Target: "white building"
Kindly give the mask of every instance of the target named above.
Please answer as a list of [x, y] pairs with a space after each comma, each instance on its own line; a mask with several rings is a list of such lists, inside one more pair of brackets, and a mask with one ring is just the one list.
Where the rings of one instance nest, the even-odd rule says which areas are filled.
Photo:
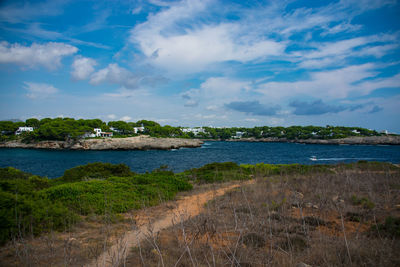
[[103, 131], [99, 128], [94, 128], [95, 136], [98, 137], [112, 137], [113, 135], [113, 133], [111, 132], [101, 132]]
[[24, 132], [32, 132], [34, 130], [33, 127], [19, 127], [15, 133], [17, 135], [18, 135]]
[[102, 132], [101, 128], [94, 128], [95, 135], [96, 137], [100, 137], [101, 136], [101, 132]]
[[137, 134], [139, 132], [143, 132], [145, 128], [142, 126], [140, 127], [134, 127], [133, 130], [134, 128], [134, 133]]
[[242, 138], [242, 136], [246, 133], [244, 132], [237, 131], [235, 135], [234, 137], [233, 135], [233, 138], [238, 139]]
[[351, 131], [353, 132], [351, 133], [359, 134], [361, 133], [357, 130], [355, 129]]
[[180, 130], [184, 133], [192, 133], [196, 136], [200, 133], [205, 133], [205, 129], [204, 129], [201, 127], [197, 128], [183, 128]]
[[386, 130], [379, 131], [381, 132], [379, 133], [384, 134], [388, 135], [390, 133]]

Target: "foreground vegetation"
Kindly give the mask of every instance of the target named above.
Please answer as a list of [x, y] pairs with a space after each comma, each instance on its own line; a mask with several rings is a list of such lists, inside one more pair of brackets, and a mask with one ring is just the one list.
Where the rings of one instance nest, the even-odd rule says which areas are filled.
[[[241, 127], [221, 128], [205, 127], [197, 133], [189, 132], [183, 132], [181, 127], [175, 127], [167, 125], [163, 126], [156, 122], [147, 120], [140, 120], [136, 122], [115, 121], [111, 121], [107, 123], [99, 119], [80, 119], [76, 120], [72, 118], [45, 118], [40, 120], [32, 118], [22, 122], [0, 121], [0, 141], [6, 141], [18, 139], [27, 142], [46, 140], [54, 140], [65, 141], [78, 139], [93, 133], [93, 128], [99, 128], [103, 131], [113, 131], [113, 137], [119, 138], [124, 137], [135, 136], [140, 133], [154, 137], [196, 138], [226, 140], [237, 136], [240, 132], [240, 137], [247, 138], [285, 138], [289, 140], [300, 139], [327, 139], [342, 138], [354, 136], [377, 136], [382, 135], [376, 131], [358, 127], [326, 126], [327, 127], [313, 126], [308, 126], [272, 127], [266, 126], [249, 128]], [[14, 132], [19, 128], [25, 126], [34, 128], [34, 132], [26, 132], [17, 137]], [[144, 130], [139, 132], [135, 131], [135, 127], [144, 127]]]
[[156, 234], [149, 234], [140, 248], [132, 249], [125, 266], [304, 266], [400, 266], [400, 256], [398, 252], [400, 248], [400, 169], [390, 164], [362, 162], [359, 163], [311, 168], [304, 166], [279, 166], [260, 164], [253, 166], [245, 166], [245, 170], [254, 170], [255, 183], [236, 189], [208, 203], [201, 215], [177, 223], [172, 227]]
[[[95, 163], [76, 167], [66, 171], [62, 177], [50, 179], [33, 175], [11, 168], [0, 168], [0, 235], [3, 245], [7, 243], [0, 252], [0, 263], [8, 255], [16, 265], [73, 265], [83, 265], [91, 257], [95, 257], [110, 244], [109, 229], [120, 229], [119, 235], [136, 225], [128, 214], [133, 210], [156, 205], [166, 200], [173, 199], [177, 192], [232, 181], [252, 180], [256, 183], [241, 187], [209, 203], [201, 215], [179, 222], [171, 228], [147, 237], [141, 247], [128, 253], [127, 266], [184, 266], [188, 265], [277, 266], [292, 266], [301, 262], [318, 266], [399, 266], [400, 258], [397, 252], [400, 248], [400, 169], [393, 164], [363, 161], [349, 164], [329, 165], [270, 164], [240, 165], [233, 163], [214, 163], [175, 174], [167, 170], [165, 166], [146, 174], [135, 174], [126, 165], [118, 164]], [[76, 231], [88, 231], [89, 226], [100, 229], [96, 236], [88, 236], [83, 243], [70, 237]], [[57, 230], [62, 237], [54, 237]], [[91, 244], [95, 238], [96, 245]]]
[[83, 216], [98, 215], [103, 215], [107, 212], [113, 215], [142, 207], [155, 205], [163, 201], [173, 198], [177, 192], [192, 189], [192, 184], [179, 178], [169, 171], [156, 171], [144, 174], [136, 174], [130, 171], [129, 167], [123, 164], [115, 165], [104, 163], [94, 163], [67, 170], [61, 178], [51, 179], [28, 174], [10, 167], [0, 169], [0, 241], [3, 245], [6, 241], [27, 236], [33, 236], [52, 230], [64, 231], [81, 220]]

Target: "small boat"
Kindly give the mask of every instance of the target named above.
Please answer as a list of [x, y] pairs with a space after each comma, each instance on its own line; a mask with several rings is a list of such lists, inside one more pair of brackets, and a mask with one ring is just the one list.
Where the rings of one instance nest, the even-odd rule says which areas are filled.
[[311, 156], [309, 159], [312, 161], [317, 161], [317, 157], [315, 156]]

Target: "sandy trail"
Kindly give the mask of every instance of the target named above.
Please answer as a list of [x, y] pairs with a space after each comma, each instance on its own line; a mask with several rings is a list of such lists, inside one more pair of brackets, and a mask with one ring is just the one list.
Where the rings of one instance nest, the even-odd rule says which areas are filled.
[[[150, 216], [143, 211], [139, 212], [137, 216], [137, 229], [135, 230], [128, 231], [122, 239], [122, 240], [111, 246], [109, 250], [104, 252], [96, 259], [85, 266], [92, 267], [99, 267], [118, 266], [124, 262], [129, 252], [133, 247], [137, 247], [140, 241], [149, 236], [150, 232], [156, 233], [173, 225], [174, 222], [177, 223], [181, 221], [200, 214], [204, 208], [204, 204], [213, 199], [224, 194], [228, 191], [245, 184], [253, 183], [255, 181], [251, 180], [243, 183], [238, 183], [207, 191], [192, 195], [186, 196], [174, 202], [174, 208], [163, 210], [161, 218], [155, 219]], [[149, 225], [151, 225], [151, 230], [149, 229]], [[149, 224], [150, 220], [153, 223]]]

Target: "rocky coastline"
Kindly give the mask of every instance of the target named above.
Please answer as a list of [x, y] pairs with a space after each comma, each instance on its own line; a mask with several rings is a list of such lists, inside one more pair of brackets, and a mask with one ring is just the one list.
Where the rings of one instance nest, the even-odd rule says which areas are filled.
[[0, 143], [0, 148], [19, 148], [42, 149], [51, 149], [60, 150], [64, 149], [75, 150], [167, 150], [183, 148], [191, 148], [200, 147], [203, 143], [203, 141], [195, 139], [167, 138], [156, 138], [143, 135], [143, 136], [120, 138], [85, 139], [74, 141], [43, 141], [32, 143], [24, 143], [18, 140], [5, 142]]
[[350, 137], [338, 139], [299, 139], [291, 140], [284, 138], [268, 137], [270, 138], [258, 138], [260, 139], [252, 138], [230, 139], [225, 141], [236, 142], [280, 142], [294, 143], [307, 144], [315, 144], [338, 145], [400, 145], [400, 136], [394, 136], [387, 135], [383, 136], [379, 136], [359, 137]]

